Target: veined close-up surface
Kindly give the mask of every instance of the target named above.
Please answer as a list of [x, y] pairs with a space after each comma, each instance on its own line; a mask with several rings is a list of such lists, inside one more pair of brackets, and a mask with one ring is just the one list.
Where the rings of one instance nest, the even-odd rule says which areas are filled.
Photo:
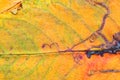
[[120, 40], [120, 0], [0, 0], [0, 80], [120, 80]]

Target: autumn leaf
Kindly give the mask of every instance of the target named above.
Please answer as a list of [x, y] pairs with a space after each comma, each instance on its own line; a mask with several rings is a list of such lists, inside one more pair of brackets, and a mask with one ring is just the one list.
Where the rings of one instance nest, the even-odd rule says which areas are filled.
[[[114, 0], [110, 1], [106, 0], [96, 0], [91, 3], [91, 0], [4, 0], [0, 0], [0, 55], [1, 53], [0, 60], [0, 76], [1, 80], [58, 80], [107, 80], [115, 80], [113, 79], [119, 80], [120, 69], [119, 66], [119, 54], [116, 55], [107, 53], [102, 57], [99, 55], [93, 55], [89, 60], [87, 57], [85, 52], [73, 52], [70, 50], [87, 50], [93, 46], [96, 46], [101, 44], [105, 44], [105, 40], [100, 36], [98, 35], [97, 31], [103, 23], [104, 24], [103, 28], [101, 32], [110, 42], [113, 40], [113, 35], [118, 32], [120, 32], [120, 28], [119, 24], [120, 20], [119, 7], [119, 0]], [[108, 14], [108, 8], [111, 11]], [[105, 21], [103, 20], [106, 16]]]

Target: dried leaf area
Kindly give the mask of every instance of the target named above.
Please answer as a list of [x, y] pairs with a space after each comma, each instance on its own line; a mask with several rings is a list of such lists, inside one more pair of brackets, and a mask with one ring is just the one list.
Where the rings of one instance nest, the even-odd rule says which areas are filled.
[[14, 1], [10, 0], [5, 0], [3, 1], [4, 0], [0, 1], [1, 6], [0, 7], [0, 13], [10, 12], [14, 14], [17, 14], [17, 11], [21, 9], [22, 7], [22, 0], [12, 0]]

